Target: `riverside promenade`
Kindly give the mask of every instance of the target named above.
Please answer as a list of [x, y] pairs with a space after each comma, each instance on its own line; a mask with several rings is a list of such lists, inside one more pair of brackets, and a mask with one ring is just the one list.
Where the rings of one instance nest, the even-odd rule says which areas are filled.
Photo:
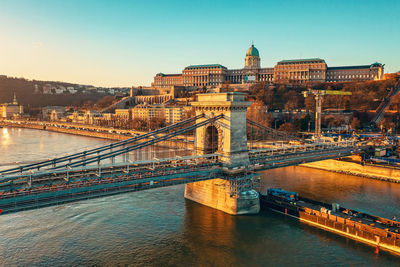
[[299, 166], [313, 168], [333, 172], [351, 175], [367, 178], [374, 179], [396, 183], [400, 183], [400, 167], [371, 164], [367, 163], [363, 164], [353, 161], [330, 159], [321, 161], [302, 164]]

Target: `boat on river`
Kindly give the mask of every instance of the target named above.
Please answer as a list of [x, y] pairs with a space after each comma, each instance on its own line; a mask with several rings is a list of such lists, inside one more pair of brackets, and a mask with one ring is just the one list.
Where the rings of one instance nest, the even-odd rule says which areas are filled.
[[374, 246], [378, 249], [380, 248], [394, 253], [400, 255], [400, 223], [395, 218], [389, 219], [376, 216], [345, 208], [336, 203], [330, 204], [313, 200], [299, 196], [297, 192], [291, 192], [283, 190], [279, 188], [269, 188], [265, 194], [261, 194], [261, 206], [298, 219], [313, 226], [338, 234], [342, 235], [361, 242]]

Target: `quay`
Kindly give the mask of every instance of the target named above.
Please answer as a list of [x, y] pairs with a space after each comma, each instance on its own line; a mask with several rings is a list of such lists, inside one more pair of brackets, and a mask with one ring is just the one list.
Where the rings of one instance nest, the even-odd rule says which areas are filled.
[[389, 166], [373, 164], [366, 163], [361, 165], [361, 162], [350, 161], [344, 160], [331, 159], [315, 162], [305, 163], [298, 166], [318, 169], [333, 172], [351, 175], [367, 178], [385, 181], [395, 183], [400, 183], [400, 168], [395, 166]]

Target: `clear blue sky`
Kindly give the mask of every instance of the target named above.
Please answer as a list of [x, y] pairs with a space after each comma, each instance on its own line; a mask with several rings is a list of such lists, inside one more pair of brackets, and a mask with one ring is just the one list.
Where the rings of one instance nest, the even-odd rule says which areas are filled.
[[66, 81], [101, 86], [116, 86], [149, 85], [157, 72], [180, 73], [185, 66], [192, 64], [221, 63], [229, 68], [242, 68], [246, 49], [250, 46], [252, 39], [260, 52], [262, 67], [273, 67], [277, 61], [284, 59], [319, 57], [325, 59], [329, 66], [363, 64], [369, 64], [377, 61], [386, 64], [386, 72], [400, 71], [400, 0], [332, 0], [308, 1], [304, 0], [244, 1], [231, 1], [206, 0], [198, 1], [106, 0], [85, 1], [80, 0], [0, 0], [0, 74], [34, 79]]

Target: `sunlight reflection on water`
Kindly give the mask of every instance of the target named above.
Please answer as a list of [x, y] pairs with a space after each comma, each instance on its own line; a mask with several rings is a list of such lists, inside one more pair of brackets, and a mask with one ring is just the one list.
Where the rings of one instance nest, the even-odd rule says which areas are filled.
[[[323, 266], [366, 265], [399, 266], [399, 259], [384, 251], [375, 256], [373, 248], [359, 243], [303, 224], [267, 210], [252, 216], [232, 216], [184, 199], [184, 185], [124, 194], [9, 214], [0, 215], [0, 266], [125, 266], [192, 266]], [[400, 213], [400, 185], [299, 167], [290, 167], [262, 172], [262, 188], [278, 187], [299, 192], [303, 196], [329, 202], [337, 202], [344, 206], [386, 216]], [[84, 147], [99, 146], [111, 142], [106, 140], [26, 129], [8, 129], [8, 139], [16, 142], [0, 148], [0, 164], [20, 160], [31, 160], [46, 158]], [[3, 128], [1, 140], [5, 136]]]

